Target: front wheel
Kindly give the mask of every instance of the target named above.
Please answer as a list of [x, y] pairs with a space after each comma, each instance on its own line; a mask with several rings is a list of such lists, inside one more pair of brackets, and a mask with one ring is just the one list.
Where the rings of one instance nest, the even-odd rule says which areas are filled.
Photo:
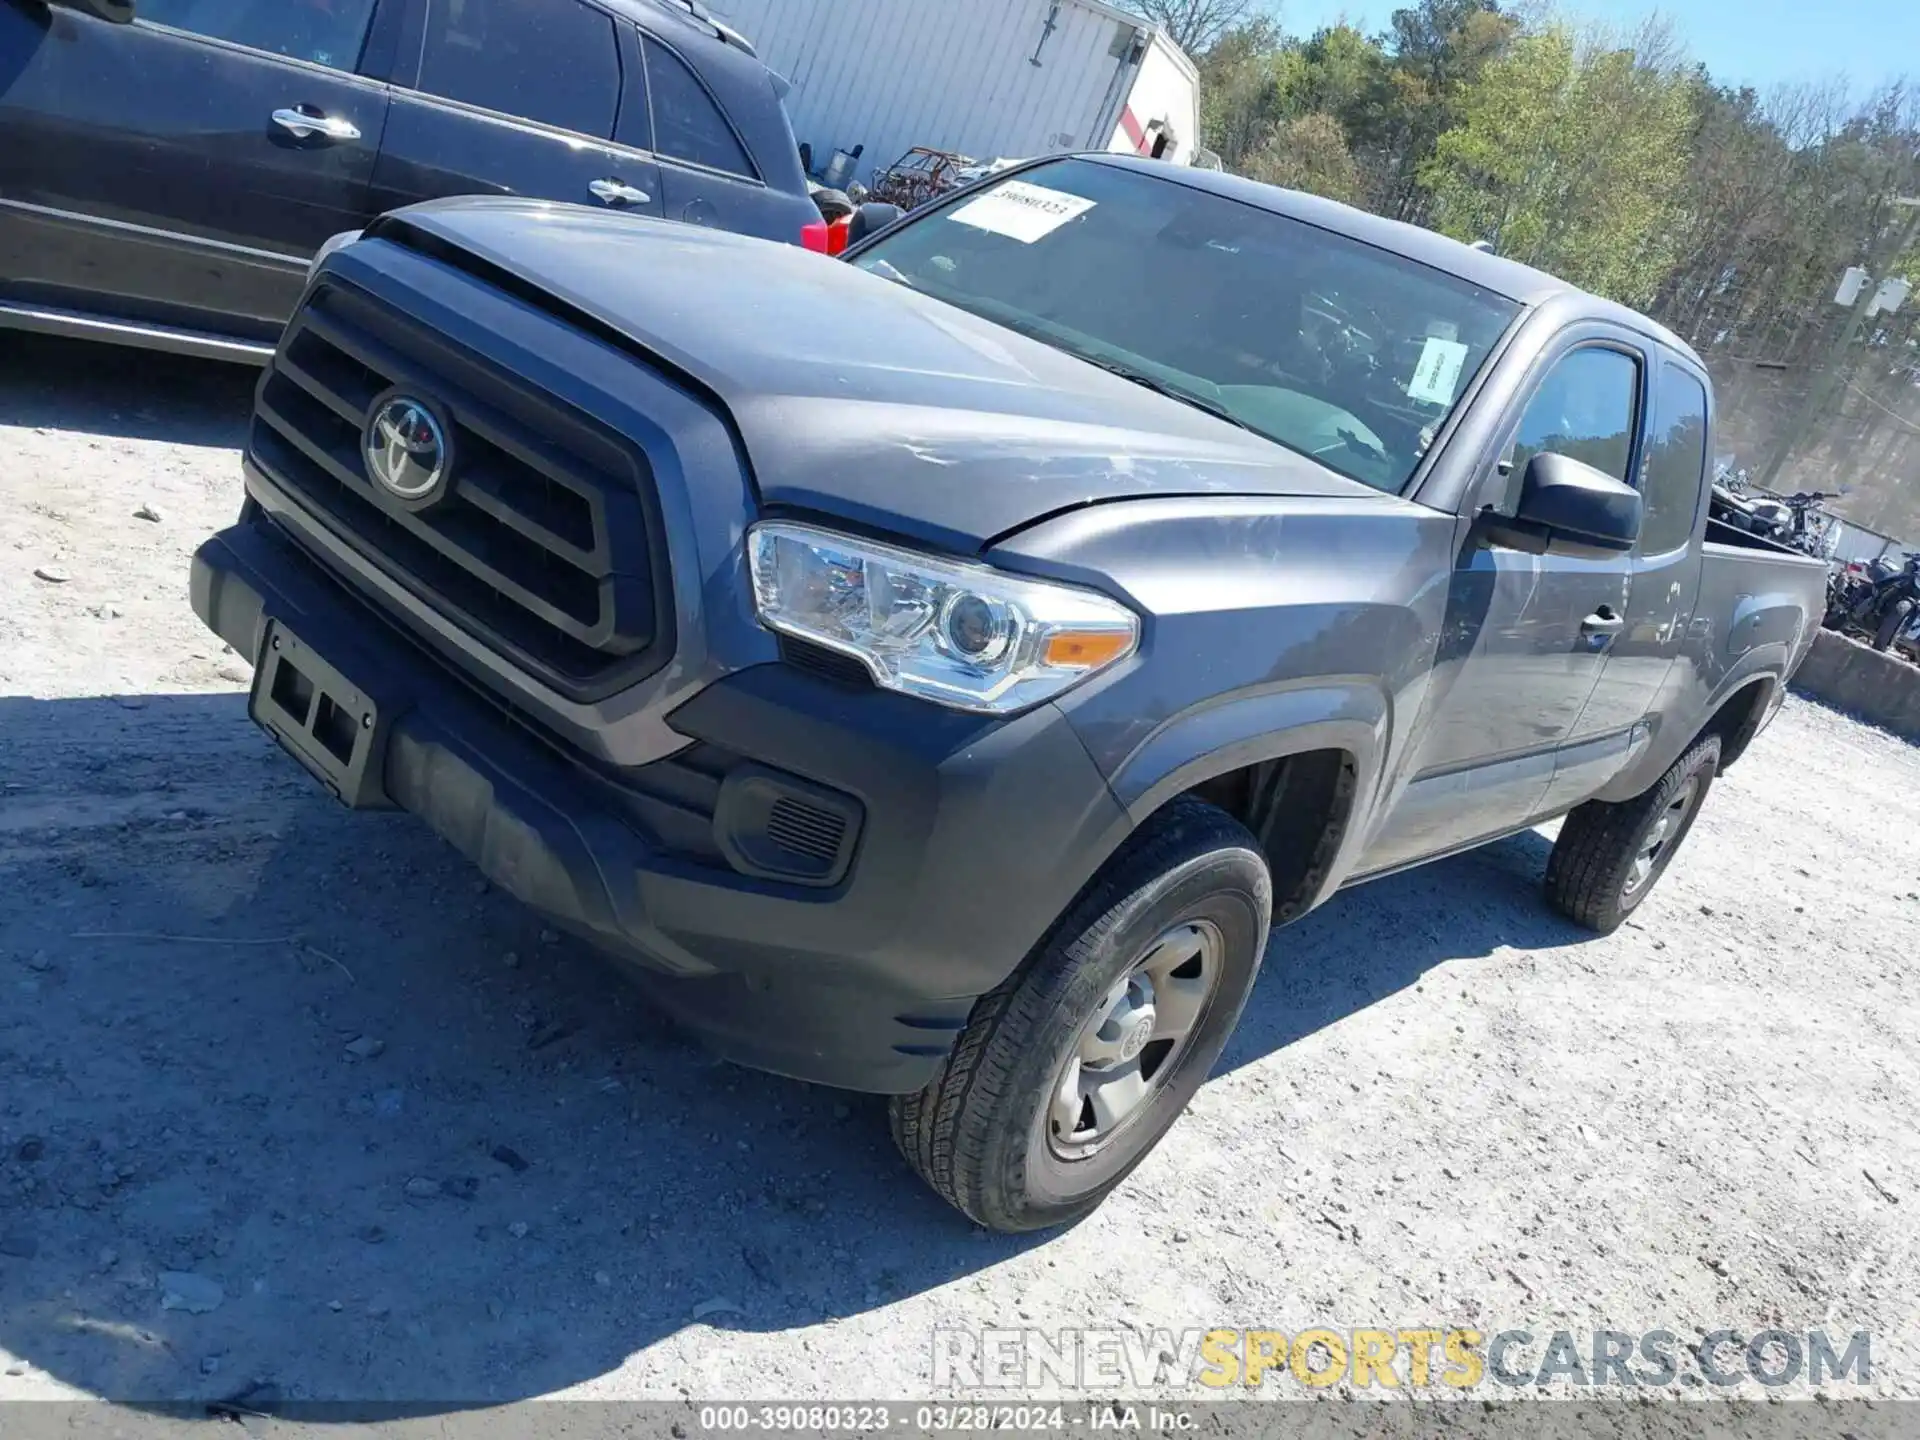
[[911, 1166], [941, 1196], [987, 1229], [1016, 1233], [1066, 1223], [1086, 1215], [1139, 1164], [1180, 1115], [1211, 1070], [1241, 1013], [1260, 965], [1271, 919], [1271, 881], [1256, 840], [1225, 812], [1197, 800], [1181, 798], [1153, 817], [1099, 871], [1051, 932], [1013, 975], [979, 1000], [947, 1059], [925, 1090], [890, 1102], [894, 1140]]
[[1686, 837], [1717, 774], [1722, 749], [1718, 735], [1698, 740], [1652, 787], [1632, 799], [1615, 803], [1590, 800], [1568, 814], [1550, 856], [1544, 885], [1549, 903], [1575, 922], [1604, 935], [1617, 929], [1653, 888]]
[[1905, 625], [1914, 608], [1914, 602], [1910, 599], [1902, 599], [1889, 607], [1876, 629], [1872, 647], [1879, 652], [1888, 650]]

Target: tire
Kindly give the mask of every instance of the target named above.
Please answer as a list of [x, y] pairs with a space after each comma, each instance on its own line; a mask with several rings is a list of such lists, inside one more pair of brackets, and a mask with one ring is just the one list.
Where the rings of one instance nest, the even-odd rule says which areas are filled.
[[1889, 607], [1876, 629], [1872, 643], [1874, 650], [1887, 651], [1906, 623], [1915, 605], [1911, 599], [1903, 599]]
[[[890, 1101], [891, 1133], [904, 1158], [931, 1188], [981, 1226], [1004, 1233], [1029, 1231], [1072, 1222], [1091, 1212], [1153, 1148], [1202, 1085], [1239, 1018], [1259, 969], [1269, 930], [1273, 893], [1266, 863], [1253, 836], [1223, 810], [1184, 797], [1155, 815], [1108, 860], [1014, 974], [978, 1001], [948, 1057], [924, 1091]], [[1070, 1131], [1059, 1123], [1069, 1064], [1128, 1018], [1143, 1031], [1126, 1033], [1115, 1063], [1149, 1075], [1142, 1100], [1102, 1138], [1081, 1140], [1099, 1128], [1093, 1099]], [[1143, 1040], [1147, 1011], [1111, 1008], [1118, 993], [1131, 1005], [1142, 973], [1150, 1002], [1172, 1014], [1171, 998], [1196, 982], [1188, 972], [1207, 982], [1204, 997], [1179, 1002], [1194, 1017], [1182, 1040]], [[1137, 967], [1159, 955], [1178, 955], [1191, 934], [1201, 946], [1193, 959], [1158, 977]], [[1116, 1074], [1083, 1060], [1072, 1065], [1073, 1076]], [[1155, 1046], [1172, 1044], [1154, 1063]]]
[[[1568, 814], [1549, 858], [1544, 890], [1550, 905], [1576, 923], [1604, 935], [1617, 929], [1654, 887], [1690, 831], [1719, 768], [1721, 738], [1709, 736], [1696, 742], [1654, 785], [1640, 795], [1622, 802], [1589, 801]], [[1684, 794], [1687, 807], [1672, 821], [1646, 873], [1636, 876], [1636, 865], [1657, 826]]]

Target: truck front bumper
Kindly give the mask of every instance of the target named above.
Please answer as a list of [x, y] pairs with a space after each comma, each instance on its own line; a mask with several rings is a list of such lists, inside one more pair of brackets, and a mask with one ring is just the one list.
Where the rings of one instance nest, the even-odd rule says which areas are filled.
[[910, 1093], [928, 1082], [979, 996], [1009, 975], [1125, 834], [1130, 823], [1062, 713], [1047, 705], [1006, 722], [986, 721], [876, 690], [853, 689], [784, 664], [755, 665], [702, 690], [668, 717], [674, 731], [752, 763], [855, 798], [864, 815], [850, 868], [830, 889], [776, 883], [670, 847], [607, 797], [606, 777], [588, 777], [553, 741], [454, 675], [268, 522], [253, 516], [206, 541], [192, 561], [192, 604], [204, 623], [257, 666], [270, 631], [280, 627], [379, 702], [380, 796], [420, 817], [494, 882], [558, 924], [624, 961], [660, 1004], [727, 1059], [821, 1084], [885, 1093]]

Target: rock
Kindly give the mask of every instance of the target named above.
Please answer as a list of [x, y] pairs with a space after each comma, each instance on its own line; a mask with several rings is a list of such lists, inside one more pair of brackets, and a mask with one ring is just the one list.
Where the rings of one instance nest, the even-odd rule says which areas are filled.
[[338, 1313], [344, 1310], [344, 1302], [338, 1299], [329, 1300], [327, 1307], [330, 1312]]
[[217, 1374], [221, 1365], [221, 1357], [213, 1354], [202, 1358], [199, 1364], [200, 1373], [204, 1376], [211, 1376]]
[[691, 1319], [697, 1322], [718, 1314], [744, 1314], [742, 1308], [732, 1301], [723, 1297], [713, 1297], [696, 1304], [691, 1311]]
[[60, 584], [66, 583], [72, 579], [70, 572], [60, 566], [53, 564], [44, 564], [36, 567], [33, 573], [38, 578], [49, 583]]
[[496, 1145], [491, 1152], [491, 1157], [516, 1173], [523, 1173], [530, 1168], [529, 1163], [513, 1149], [505, 1145]]
[[18, 1377], [26, 1375], [30, 1368], [28, 1362], [16, 1360], [7, 1365], [4, 1373], [10, 1377]]
[[524, 1239], [530, 1232], [530, 1228], [525, 1221], [514, 1221], [507, 1226], [508, 1232], [514, 1239]]
[[442, 1195], [443, 1187], [439, 1181], [426, 1177], [413, 1177], [406, 1182], [403, 1188], [408, 1197], [416, 1199], [433, 1199]]
[[454, 1199], [471, 1200], [477, 1195], [479, 1184], [477, 1177], [465, 1176], [449, 1177], [442, 1185], [443, 1192]]
[[47, 972], [52, 968], [53, 962], [43, 949], [34, 953], [26, 962], [29, 969], [38, 972]]
[[391, 1312], [391, 1302], [383, 1297], [369, 1301], [366, 1308], [366, 1312], [369, 1317], [378, 1319], [387, 1317]]
[[603, 1270], [594, 1271], [594, 1283], [601, 1288], [609, 1288], [612, 1283], [612, 1278], [609, 1272]]
[[21, 1259], [32, 1259], [38, 1254], [37, 1241], [31, 1236], [15, 1232], [0, 1235], [0, 1255]]
[[363, 1034], [346, 1044], [345, 1049], [347, 1053], [361, 1059], [372, 1059], [383, 1053], [386, 1047], [385, 1042], [372, 1036]]
[[1172, 1240], [1178, 1244], [1186, 1244], [1190, 1239], [1190, 1235], [1185, 1229], [1176, 1229], [1172, 1235]]
[[29, 1163], [39, 1161], [45, 1153], [45, 1141], [39, 1136], [27, 1136], [20, 1141], [15, 1150], [15, 1158], [20, 1161]]
[[149, 503], [143, 503], [133, 511], [134, 518], [155, 523], [161, 522], [162, 517], [161, 512]]
[[219, 1282], [192, 1272], [170, 1271], [159, 1275], [162, 1310], [177, 1310], [192, 1314], [205, 1314], [218, 1308], [226, 1299], [223, 1288]]

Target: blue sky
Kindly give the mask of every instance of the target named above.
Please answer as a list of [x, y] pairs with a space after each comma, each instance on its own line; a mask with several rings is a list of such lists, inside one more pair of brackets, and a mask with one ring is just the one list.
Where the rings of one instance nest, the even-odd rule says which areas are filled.
[[[1837, 4], [1819, 4], [1809, 0], [1669, 0], [1658, 5], [1630, 0], [1565, 0], [1556, 8], [1612, 24], [1632, 24], [1656, 8], [1672, 22], [1692, 53], [1725, 83], [1747, 83], [1763, 89], [1778, 82], [1822, 80], [1845, 74], [1859, 94], [1905, 71], [1920, 79], [1920, 4], [1913, 0], [1842, 0]], [[1344, 17], [1368, 33], [1385, 28], [1387, 18], [1404, 0], [1280, 0], [1279, 15], [1287, 33], [1307, 33]]]

